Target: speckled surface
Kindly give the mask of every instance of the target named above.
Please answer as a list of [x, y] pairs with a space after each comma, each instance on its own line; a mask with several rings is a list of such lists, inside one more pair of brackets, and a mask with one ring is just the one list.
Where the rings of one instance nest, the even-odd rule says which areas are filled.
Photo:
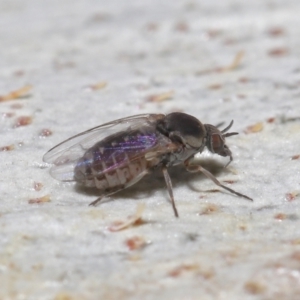
[[[10, 93], [30, 84], [31, 90], [21, 99], [0, 102], [0, 231], [0, 299], [290, 299], [300, 299], [300, 213], [299, 208], [300, 176], [300, 37], [299, 1], [208, 1], [113, 1], [1, 0], [0, 5], [0, 96], [5, 98]], [[60, 183], [49, 175], [49, 166], [42, 162], [43, 154], [56, 144], [79, 132], [114, 119], [141, 113], [168, 113], [172, 111], [183, 111], [198, 117], [202, 122], [216, 124], [234, 119], [233, 129], [241, 134], [227, 139], [235, 161], [224, 171], [223, 166], [227, 160], [204, 153], [197, 161], [213, 172], [221, 182], [254, 198], [252, 203], [219, 190], [215, 185], [200, 174], [189, 174], [181, 167], [170, 170], [180, 219], [174, 218], [162, 176], [159, 172], [148, 176], [135, 186], [114, 196], [111, 200], [95, 208], [87, 205], [98, 196], [92, 191], [82, 190], [70, 183]], [[145, 204], [141, 224], [116, 232], [109, 231], [115, 221], [125, 221], [141, 203]], [[170, 98], [160, 102], [154, 101], [165, 92]], [[234, 68], [229, 67], [240, 54], [241, 59]], [[38, 203], [42, 199], [50, 201]]]

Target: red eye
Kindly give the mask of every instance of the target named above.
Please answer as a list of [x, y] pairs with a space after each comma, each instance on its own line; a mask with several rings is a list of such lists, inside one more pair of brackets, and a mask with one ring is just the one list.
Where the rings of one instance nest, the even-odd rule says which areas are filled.
[[212, 149], [214, 153], [220, 153], [223, 149], [224, 144], [223, 140], [219, 134], [213, 134], [211, 137], [211, 143]]

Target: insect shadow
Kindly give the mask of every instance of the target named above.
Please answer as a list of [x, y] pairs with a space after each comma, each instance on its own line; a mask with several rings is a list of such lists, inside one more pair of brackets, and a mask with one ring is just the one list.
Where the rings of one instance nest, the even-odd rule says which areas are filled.
[[[165, 184], [164, 177], [160, 169], [154, 169], [145, 176], [136, 184], [110, 196], [104, 198], [100, 203], [104, 203], [120, 199], [130, 200], [135, 199], [145, 199], [149, 198], [157, 191], [163, 191], [165, 195], [166, 199], [168, 199], [168, 192]], [[201, 190], [201, 182], [203, 179], [208, 180], [202, 173], [192, 173], [187, 171], [182, 164], [168, 169], [174, 188], [182, 186], [187, 186], [191, 190], [198, 193], [205, 193], [213, 191]], [[217, 175], [224, 172], [228, 172], [222, 163], [212, 158], [205, 158], [201, 159], [195, 159], [195, 164], [199, 164], [214, 175]], [[99, 190], [96, 188], [88, 188], [78, 184], [76, 184], [74, 188], [77, 193], [84, 195], [99, 196]], [[212, 189], [215, 188], [214, 183], [211, 183]]]

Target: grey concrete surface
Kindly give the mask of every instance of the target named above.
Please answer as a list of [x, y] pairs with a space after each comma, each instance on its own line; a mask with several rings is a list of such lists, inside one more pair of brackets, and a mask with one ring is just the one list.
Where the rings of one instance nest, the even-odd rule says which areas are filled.
[[[281, 1], [178, 1], [146, 1], [46, 0], [0, 0], [0, 153], [0, 299], [299, 299], [300, 291], [300, 176], [300, 58], [300, 2], [295, 0]], [[43, 162], [42, 157], [51, 147], [75, 134], [112, 120], [141, 113], [166, 113], [180, 111], [192, 114], [205, 123], [217, 124], [234, 120], [233, 130], [241, 134], [227, 139], [235, 161], [226, 169], [222, 169], [227, 160], [205, 152], [197, 160], [213, 173], [222, 183], [254, 198], [253, 203], [222, 191], [201, 174], [189, 174], [181, 167], [170, 170], [180, 219], [174, 218], [162, 176], [159, 171], [149, 175], [133, 187], [117, 194], [96, 208], [87, 205], [97, 197], [95, 191], [82, 190], [71, 183], [60, 183], [49, 175], [50, 166]], [[112, 225], [133, 215], [140, 204], [145, 205], [140, 224], [115, 232], [110, 231]], [[22, 98], [15, 99], [11, 92], [31, 86]]]

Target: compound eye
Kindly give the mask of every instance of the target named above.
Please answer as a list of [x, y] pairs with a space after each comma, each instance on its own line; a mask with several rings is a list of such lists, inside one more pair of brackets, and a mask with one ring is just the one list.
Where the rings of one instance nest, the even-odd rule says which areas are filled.
[[225, 152], [224, 154], [224, 141], [222, 137], [218, 134], [213, 134], [211, 137], [211, 144], [213, 152], [214, 153], [216, 153], [222, 156], [227, 156]]

